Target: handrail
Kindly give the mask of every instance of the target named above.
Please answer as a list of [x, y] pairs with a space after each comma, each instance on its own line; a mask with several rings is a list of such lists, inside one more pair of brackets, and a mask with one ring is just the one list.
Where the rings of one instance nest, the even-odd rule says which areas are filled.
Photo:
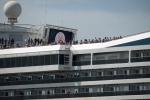
[[145, 56], [141, 57], [130, 57], [133, 58], [145, 58], [150, 57], [150, 56]]
[[96, 60], [92, 60], [95, 61], [106, 60], [114, 60], [125, 59], [130, 59], [128, 58], [115, 58], [111, 59], [104, 59]]
[[[0, 96], [0, 98], [10, 98], [11, 97], [11, 98], [15, 98], [15, 97], [35, 97], [35, 96], [58, 96], [58, 95], [73, 95], [76, 94], [76, 96], [81, 94], [105, 94], [105, 93], [111, 93], [113, 95], [113, 93], [120, 93], [120, 92], [123, 92], [123, 93], [139, 92], [143, 94], [147, 94], [147, 93], [145, 93], [145, 92], [150, 92], [149, 88], [148, 90], [139, 90], [137, 91], [137, 90], [128, 90], [128, 91], [78, 92], [78, 93], [57, 93], [57, 94], [45, 94], [45, 95], [42, 95], [42, 94], [34, 94], [34, 95], [14, 95], [14, 96]], [[126, 94], [123, 94], [126, 95]], [[129, 94], [132, 95], [132, 94]], [[146, 91], [144, 92], [144, 91]], [[121, 95], [122, 95], [122, 94]]]
[[141, 73], [143, 74], [140, 73], [136, 74], [138, 73], [133, 73], [131, 74], [124, 74], [110, 75], [105, 75], [101, 76], [103, 75], [91, 76], [80, 76], [79, 74], [79, 77], [65, 78], [67, 77], [61, 78], [56, 78], [42, 79], [29, 80], [25, 80], [11, 81], [0, 81], [0, 83], [2, 82], [6, 82], [5, 83], [7, 82], [9, 83], [16, 82], [26, 82], [39, 81], [53, 80], [60, 80], [73, 79], [87, 78], [91, 78], [104, 77], [108, 77], [106, 76], [110, 77], [121, 76], [126, 76], [139, 75], [149, 75], [150, 73]]

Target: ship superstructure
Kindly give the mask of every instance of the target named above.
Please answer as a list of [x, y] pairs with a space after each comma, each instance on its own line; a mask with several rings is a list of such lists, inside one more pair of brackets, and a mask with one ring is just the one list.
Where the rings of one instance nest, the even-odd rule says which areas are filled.
[[[30, 25], [30, 27], [25, 27], [21, 25], [13, 25], [1, 24], [0, 33], [0, 38], [14, 38], [14, 42], [13, 47], [7, 46], [0, 49], [0, 99], [5, 100], [10, 100], [37, 99], [41, 100], [46, 99], [53, 99], [84, 100], [92, 100], [90, 99], [101, 100], [99, 99], [106, 100], [110, 99], [113, 100], [137, 100], [150, 99], [150, 35], [150, 31], [136, 34], [124, 37], [120, 39], [110, 41], [101, 43], [79, 44], [74, 45], [71, 41], [75, 41], [76, 29], [69, 28], [51, 25], [41, 25], [43, 26]], [[41, 45], [32, 45], [28, 43], [29, 38], [38, 38], [43, 40]], [[23, 45], [18, 47], [16, 45], [21, 43]], [[59, 35], [62, 36], [60, 40]], [[56, 37], [59, 32], [58, 38]], [[65, 39], [63, 41], [63, 35]]]

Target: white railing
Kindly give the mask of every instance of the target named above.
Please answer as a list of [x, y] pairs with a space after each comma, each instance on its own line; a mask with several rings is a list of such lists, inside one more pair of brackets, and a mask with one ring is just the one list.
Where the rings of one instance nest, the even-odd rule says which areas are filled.
[[23, 30], [27, 32], [36, 33], [43, 33], [43, 27], [40, 25], [36, 25], [22, 24], [17, 24], [14, 26], [13, 26], [9, 24], [0, 24], [0, 30], [7, 30], [5, 31], [10, 30], [19, 30], [17, 31], [22, 30]]

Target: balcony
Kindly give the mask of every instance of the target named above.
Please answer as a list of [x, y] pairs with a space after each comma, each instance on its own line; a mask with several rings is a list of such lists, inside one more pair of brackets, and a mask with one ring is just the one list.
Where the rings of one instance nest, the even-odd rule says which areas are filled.
[[146, 57], [133, 57], [131, 58], [131, 62], [145, 62], [150, 61], [150, 57], [148, 56]]
[[115, 64], [120, 63], [128, 63], [129, 62], [129, 58], [124, 58], [122, 59], [115, 59], [101, 60], [93, 60], [93, 65], [102, 64], [114, 64], [117, 63]]
[[91, 63], [91, 61], [73, 61], [73, 66], [79, 66], [90, 65]]
[[19, 81], [4, 81], [6, 82], [2, 81], [0, 82], [0, 86], [15, 85], [22, 85], [33, 84], [37, 84], [52, 83], [56, 83], [71, 82], [75, 82], [90, 81], [97, 81], [101, 80], [99, 81], [106, 80], [112, 80], [125, 79], [129, 79], [144, 78], [150, 78], [150, 73], [146, 73], [148, 74], [132, 74], [128, 75], [130, 74], [115, 75], [100, 76], [96, 76], [92, 77], [91, 76], [89, 77], [80, 77], [64, 78], [48, 79], [43, 79], [31, 80], [27, 80], [21, 81], [23, 80]]
[[77, 93], [61, 94], [56, 94], [44, 95], [40, 95], [24, 96], [14, 96], [10, 97], [12, 96], [9, 97], [5, 96], [1, 96], [0, 99], [3, 100], [17, 100], [32, 99], [47, 99], [62, 98], [72, 98], [87, 97], [94, 97], [109, 96], [116, 96], [131, 95], [141, 95], [150, 94], [150, 90], [140, 90], [138, 91], [111, 91], [101, 92], [85, 93]]

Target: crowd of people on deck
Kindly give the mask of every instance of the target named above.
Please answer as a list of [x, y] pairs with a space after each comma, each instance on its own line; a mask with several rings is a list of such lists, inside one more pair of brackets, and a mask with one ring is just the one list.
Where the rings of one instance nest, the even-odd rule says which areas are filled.
[[44, 45], [43, 40], [38, 38], [33, 39], [31, 38], [30, 38], [26, 41], [25, 39], [26, 45], [27, 47], [34, 46], [40, 46]]
[[103, 38], [104, 39], [98, 38], [98, 40], [95, 36], [95, 39], [94, 39], [89, 40], [91, 39], [87, 40], [89, 39], [84, 39], [84, 41], [82, 40], [79, 41], [81, 42], [75, 41], [73, 41], [73, 43], [74, 45], [79, 44], [84, 44], [97, 43], [101, 43], [110, 41], [120, 39], [123, 37], [121, 36], [117, 37], [112, 37], [114, 38], [110, 37], [111, 38], [107, 37]]
[[[14, 39], [6, 38], [0, 38], [0, 49], [16, 48], [25, 47], [40, 46], [53, 45], [57, 45], [57, 42], [53, 41], [55, 42], [46, 43], [41, 39], [37, 38], [33, 39], [32, 38], [28, 38], [27, 41], [25, 38], [25, 45], [20, 44], [22, 43], [13, 44], [15, 43]], [[111, 38], [107, 37], [106, 37], [102, 39], [100, 38], [96, 38], [95, 36], [95, 39], [88, 39], [80, 40], [80, 43], [77, 39], [77, 41], [71, 41], [71, 40], [67, 43], [68, 42], [63, 42], [63, 41], [60, 43], [58, 44], [61, 45], [68, 44], [73, 45], [84, 44], [97, 43], [101, 43], [110, 41], [120, 39], [123, 37], [121, 36], [117, 36], [119, 37], [112, 37], [114, 38], [110, 37]]]
[[[95, 36], [95, 39], [92, 39], [90, 40], [91, 39], [87, 40], [89, 39], [80, 40], [80, 43], [77, 39], [77, 41], [70, 41], [66, 44], [75, 45], [80, 44], [84, 44], [97, 43], [101, 43], [110, 41], [120, 39], [123, 37], [121, 36], [117, 36], [119, 37], [112, 37], [114, 38], [110, 37], [111, 38], [107, 37], [103, 38], [104, 39], [98, 38], [98, 40]], [[52, 43], [48, 43], [47, 45], [57, 45], [57, 42], [50, 42]], [[62, 41], [60, 44], [65, 44], [67, 43]]]
[[10, 47], [12, 47], [14, 44], [14, 39], [7, 38], [9, 39], [4, 38], [0, 38], [0, 48], [5, 48], [9, 46]]

